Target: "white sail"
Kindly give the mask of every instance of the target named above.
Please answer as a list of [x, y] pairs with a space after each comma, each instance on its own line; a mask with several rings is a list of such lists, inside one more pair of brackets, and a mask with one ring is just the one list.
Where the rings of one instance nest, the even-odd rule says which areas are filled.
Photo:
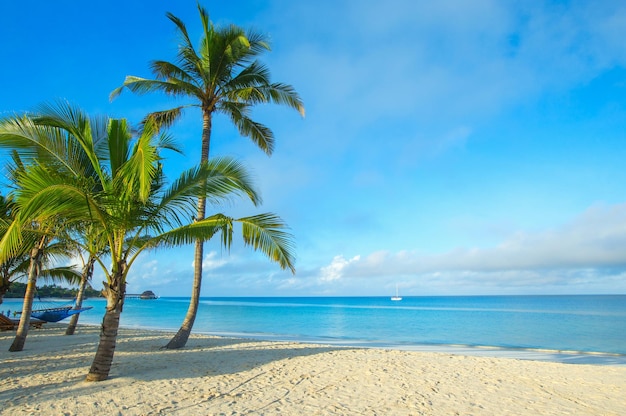
[[392, 296], [391, 299], [393, 301], [398, 301], [402, 300], [402, 297], [399, 296], [398, 290], [398, 286], [396, 283], [396, 292], [395, 296]]

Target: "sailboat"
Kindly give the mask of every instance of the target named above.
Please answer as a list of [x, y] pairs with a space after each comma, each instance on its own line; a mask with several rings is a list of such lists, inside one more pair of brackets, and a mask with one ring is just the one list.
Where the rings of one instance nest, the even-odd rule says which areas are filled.
[[393, 301], [401, 301], [402, 299], [403, 298], [399, 296], [398, 291], [398, 285], [396, 285], [396, 292], [395, 296], [392, 296], [391, 299]]

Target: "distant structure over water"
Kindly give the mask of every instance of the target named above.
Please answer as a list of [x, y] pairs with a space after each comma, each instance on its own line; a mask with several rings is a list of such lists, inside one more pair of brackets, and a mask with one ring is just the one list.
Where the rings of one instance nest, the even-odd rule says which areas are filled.
[[140, 294], [127, 294], [126, 293], [125, 298], [130, 299], [134, 299], [151, 300], [158, 299], [158, 297], [155, 293], [150, 290], [146, 290], [148, 291], [145, 291]]

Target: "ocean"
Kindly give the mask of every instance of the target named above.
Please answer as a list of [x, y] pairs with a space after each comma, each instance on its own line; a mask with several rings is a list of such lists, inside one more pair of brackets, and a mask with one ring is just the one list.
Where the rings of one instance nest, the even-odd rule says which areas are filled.
[[[405, 297], [400, 301], [393, 301], [388, 297], [323, 297], [203, 298], [192, 332], [231, 337], [312, 342], [359, 347], [375, 347], [520, 358], [563, 362], [626, 365], [626, 295], [572, 296], [505, 296]], [[154, 300], [126, 299], [120, 325], [127, 327], [176, 331], [181, 324], [188, 306], [189, 298], [164, 297]], [[95, 307], [81, 314], [80, 323], [100, 325], [106, 302], [102, 299], [89, 299], [83, 304]], [[21, 299], [5, 299], [0, 310], [21, 310]]]

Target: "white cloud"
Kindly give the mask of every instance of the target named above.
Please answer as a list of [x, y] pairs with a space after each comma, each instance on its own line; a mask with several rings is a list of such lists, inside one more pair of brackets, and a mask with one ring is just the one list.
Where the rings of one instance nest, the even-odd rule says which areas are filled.
[[[202, 264], [203, 269], [208, 271], [222, 267], [228, 263], [228, 261], [225, 257], [221, 256], [215, 251], [210, 252], [205, 254]], [[193, 268], [193, 261], [192, 266]]]
[[[393, 252], [381, 250], [364, 255], [336, 256], [325, 266], [317, 268], [300, 268], [295, 276], [280, 270], [261, 255], [248, 252], [245, 256], [221, 256], [219, 252], [211, 251], [205, 257], [205, 277], [204, 294], [213, 296], [228, 295], [266, 296], [297, 295], [364, 295], [391, 294], [397, 282], [403, 295], [503, 294], [584, 293], [626, 293], [626, 204], [598, 205], [590, 208], [567, 224], [540, 232], [520, 232], [510, 235], [499, 244], [485, 248], [459, 248], [442, 253], [430, 253], [407, 250]], [[129, 292], [153, 289], [163, 296], [186, 296], [191, 284], [193, 269], [189, 266], [181, 268], [173, 261], [169, 266], [151, 258], [146, 258], [133, 266], [133, 271], [129, 279]]]
[[332, 261], [329, 265], [321, 268], [320, 279], [323, 282], [329, 282], [337, 280], [342, 278], [344, 270], [352, 264], [359, 262], [361, 256], [356, 256], [350, 259], [346, 259], [342, 256], [335, 256]]
[[492, 286], [524, 287], [558, 286], [566, 283], [571, 286], [582, 285], [593, 287], [604, 279], [614, 279], [618, 286], [626, 289], [626, 204], [610, 206], [594, 206], [569, 223], [560, 227], [536, 233], [518, 233], [509, 237], [500, 244], [491, 248], [458, 248], [442, 254], [424, 253], [409, 251], [390, 252], [380, 251], [347, 259], [342, 256], [336, 256], [329, 265], [320, 269], [321, 281], [331, 282], [340, 278], [349, 279], [375, 279], [412, 281], [442, 291], [454, 291], [458, 289], [449, 285], [461, 285], [489, 291]]

